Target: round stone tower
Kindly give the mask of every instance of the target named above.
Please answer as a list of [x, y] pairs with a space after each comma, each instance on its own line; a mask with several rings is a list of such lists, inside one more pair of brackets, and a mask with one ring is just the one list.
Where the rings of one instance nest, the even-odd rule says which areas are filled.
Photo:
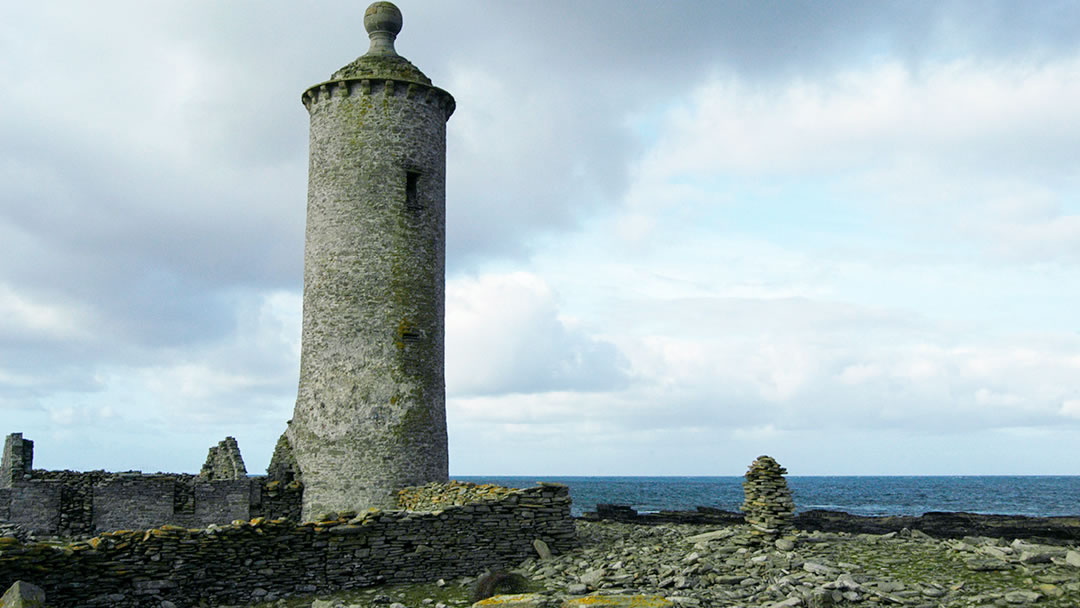
[[444, 369], [445, 159], [446, 122], [455, 108], [455, 99], [394, 50], [394, 41], [403, 24], [400, 10], [390, 2], [376, 2], [366, 10], [364, 24], [371, 42], [367, 53], [303, 93], [302, 100], [310, 115], [310, 156], [305, 255], [302, 350], [298, 397], [287, 434], [303, 484], [303, 518], [310, 519], [324, 512], [394, 506], [396, 489], [448, 478]]

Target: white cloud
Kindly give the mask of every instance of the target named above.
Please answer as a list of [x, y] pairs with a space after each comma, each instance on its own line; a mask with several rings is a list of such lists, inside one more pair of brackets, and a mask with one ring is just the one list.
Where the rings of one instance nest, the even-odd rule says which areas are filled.
[[91, 325], [89, 316], [74, 307], [65, 306], [19, 293], [10, 286], [0, 282], [0, 335], [9, 335], [27, 333], [48, 340], [58, 341], [65, 340], [79, 340], [88, 336], [87, 326]]
[[961, 171], [994, 168], [1026, 172], [1041, 168], [1068, 167], [1070, 154], [1076, 155], [1079, 129], [1071, 111], [1080, 101], [1080, 58], [1066, 58], [1038, 65], [1023, 63], [986, 64], [970, 61], [925, 64], [916, 69], [904, 64], [886, 62], [812, 81], [797, 79], [756, 89], [734, 76], [715, 78], [700, 88], [688, 103], [669, 114], [660, 141], [646, 162], [663, 175], [718, 172], [763, 173], [856, 170], [875, 165], [892, 166], [917, 161]]
[[985, 388], [978, 388], [974, 394], [976, 404], [982, 406], [1014, 406], [1022, 404], [1025, 401], [1020, 396], [1005, 392], [998, 392]]
[[[630, 204], [637, 224], [643, 224], [640, 192], [657, 193], [643, 198], [657, 217], [672, 213], [662, 190], [687, 189], [687, 183], [711, 184], [713, 204], [730, 205], [733, 195], [746, 206], [774, 181], [805, 180], [804, 191], [816, 186], [850, 212], [878, 214], [911, 243], [933, 238], [936, 249], [956, 247], [958, 237], [996, 258], [1021, 262], [1080, 259], [1080, 216], [1071, 201], [1079, 194], [1072, 174], [1080, 159], [1080, 124], [1074, 118], [1074, 108], [1080, 105], [1080, 57], [1067, 56], [1035, 64], [1014, 58], [996, 63], [968, 59], [911, 66], [900, 62], [880, 62], [816, 80], [794, 78], [769, 85], [755, 85], [734, 74], [709, 79], [687, 101], [662, 115], [656, 141], [637, 166]], [[793, 205], [774, 209], [778, 223], [800, 208]], [[680, 204], [693, 206], [704, 194], [682, 197]]]
[[585, 330], [559, 315], [557, 298], [546, 282], [531, 273], [518, 272], [507, 274], [490, 274], [452, 279], [447, 285], [446, 322], [447, 339], [446, 370], [448, 393], [462, 396], [508, 393], [527, 393], [566, 390], [605, 390], [623, 384], [622, 356], [611, 344], [588, 335]]
[[1061, 415], [1071, 418], [1080, 419], [1080, 399], [1070, 399], [1064, 401], [1061, 406]]

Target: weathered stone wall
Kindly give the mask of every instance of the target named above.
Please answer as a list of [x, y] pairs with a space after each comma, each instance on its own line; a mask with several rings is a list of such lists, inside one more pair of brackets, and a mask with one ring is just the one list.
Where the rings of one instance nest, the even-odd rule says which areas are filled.
[[489, 484], [480, 485], [473, 483], [452, 480], [446, 483], [432, 483], [421, 486], [414, 486], [401, 489], [398, 493], [397, 503], [399, 508], [414, 511], [431, 511], [445, 508], [449, 506], [460, 505], [489, 500], [500, 500], [514, 493], [515, 489]]
[[258, 499], [252, 498], [251, 516], [269, 519], [283, 518], [297, 522], [301, 521], [301, 511], [303, 487], [298, 481], [284, 482], [273, 480], [265, 480], [256, 485]]
[[254, 520], [196, 530], [170, 526], [143, 531], [118, 531], [63, 547], [42, 544], [24, 545], [12, 538], [0, 538], [0, 590], [20, 579], [43, 587], [53, 608], [110, 606], [119, 608], [153, 606], [167, 599], [182, 608], [201, 604], [246, 603], [290, 595], [363, 587], [379, 583], [419, 582], [473, 575], [486, 568], [508, 568], [534, 554], [533, 539], [541, 539], [557, 554], [571, 549], [576, 543], [567, 487], [546, 485], [507, 493], [501, 500], [485, 501], [426, 513], [370, 510], [359, 515], [344, 513], [339, 519], [299, 525], [283, 520]]
[[229, 437], [211, 449], [204, 475], [158, 473], [54, 470], [32, 469], [33, 443], [15, 432], [6, 438], [4, 468], [8, 484], [0, 490], [0, 520], [7, 521], [36, 536], [79, 537], [110, 530], [149, 528], [165, 524], [198, 527], [254, 517], [300, 519], [302, 488], [298, 482], [282, 483], [262, 477], [248, 477], [235, 439]]
[[149, 528], [165, 524], [198, 527], [254, 517], [283, 518], [299, 521], [302, 487], [297, 483], [283, 484], [256, 477], [234, 480], [206, 481], [184, 474], [158, 474], [58, 471], [34, 471], [33, 479], [16, 482], [10, 489], [0, 490], [0, 520], [10, 521], [38, 536], [85, 536], [102, 531]]
[[45, 480], [38, 482], [29, 482], [23, 481], [13, 484], [11, 495], [8, 520], [21, 526], [29, 531], [47, 530], [51, 531], [58, 529], [60, 519], [61, 499], [63, 486], [58, 482]]

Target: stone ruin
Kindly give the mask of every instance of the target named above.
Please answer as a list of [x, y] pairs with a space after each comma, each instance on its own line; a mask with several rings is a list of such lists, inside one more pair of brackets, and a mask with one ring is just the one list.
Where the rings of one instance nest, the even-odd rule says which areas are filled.
[[[0, 538], [0, 591], [22, 580], [12, 594], [29, 600], [44, 594], [53, 608], [128, 608], [245, 605], [298, 595], [320, 594], [383, 584], [417, 583], [471, 576], [485, 570], [507, 570], [545, 551], [561, 555], [577, 545], [568, 487], [558, 484], [544, 484], [520, 490], [454, 483], [402, 489], [421, 510], [380, 510], [376, 508], [327, 514], [328, 519], [299, 523], [295, 519], [259, 517], [200, 528], [183, 525], [165, 525], [149, 529], [122, 529], [67, 543], [24, 543], [16, 538]], [[201, 485], [237, 483], [207, 481]], [[456, 504], [464, 496], [469, 503]]]
[[236, 440], [233, 436], [228, 436], [217, 445], [210, 448], [208, 456], [199, 474], [200, 478], [204, 480], [233, 480], [247, 478], [247, 472]]
[[22, 433], [12, 433], [5, 440], [5, 445], [0, 462], [0, 488], [9, 488], [15, 483], [31, 477], [33, 457], [33, 441], [24, 438]]
[[745, 476], [746, 480], [743, 484], [746, 499], [740, 509], [745, 513], [745, 522], [751, 526], [753, 534], [769, 538], [778, 536], [785, 530], [791, 527], [791, 523], [794, 512], [794, 504], [791, 493], [783, 476], [788, 471], [767, 455], [761, 455], [751, 464]]
[[[235, 438], [228, 437], [211, 448], [200, 474], [87, 471], [33, 469], [34, 442], [17, 432], [5, 437], [0, 468], [0, 536], [33, 537], [80, 537], [117, 529], [145, 529], [166, 524], [197, 527], [259, 517], [299, 520], [303, 486], [290, 477], [284, 479], [273, 476], [249, 476]], [[286, 471], [287, 464], [272, 463], [272, 470]], [[279, 450], [278, 461], [288, 461], [287, 450]]]

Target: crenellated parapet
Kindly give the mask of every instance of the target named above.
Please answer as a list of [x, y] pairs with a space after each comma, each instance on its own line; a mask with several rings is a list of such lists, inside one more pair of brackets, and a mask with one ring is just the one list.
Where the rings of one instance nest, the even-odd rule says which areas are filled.
[[445, 120], [451, 116], [456, 108], [456, 102], [450, 93], [440, 88], [416, 81], [386, 77], [369, 77], [365, 78], [350, 78], [328, 81], [312, 86], [303, 93], [301, 101], [310, 113], [315, 105], [336, 99], [355, 97], [381, 97], [388, 98], [399, 97], [441, 109]]

